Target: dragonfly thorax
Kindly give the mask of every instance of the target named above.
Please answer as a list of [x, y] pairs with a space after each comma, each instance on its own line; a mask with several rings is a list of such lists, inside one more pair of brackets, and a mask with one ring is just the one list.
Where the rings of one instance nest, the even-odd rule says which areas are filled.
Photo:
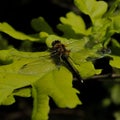
[[60, 57], [68, 57], [70, 52], [70, 50], [67, 50], [64, 44], [62, 44], [59, 40], [55, 40], [52, 44], [52, 49], [53, 53], [51, 54], [56, 55], [58, 55]]

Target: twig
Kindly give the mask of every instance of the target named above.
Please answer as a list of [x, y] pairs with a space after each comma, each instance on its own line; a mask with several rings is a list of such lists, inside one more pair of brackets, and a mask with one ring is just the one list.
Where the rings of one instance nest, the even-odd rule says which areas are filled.
[[[104, 81], [107, 82], [105, 81], [110, 81], [118, 83], [120, 83], [120, 79], [116, 79], [119, 78], [120, 78], [120, 74], [105, 74], [101, 75], [96, 75], [90, 78], [84, 79], [85, 80], [96, 79], [94, 80]], [[107, 80], [104, 79], [109, 79]]]

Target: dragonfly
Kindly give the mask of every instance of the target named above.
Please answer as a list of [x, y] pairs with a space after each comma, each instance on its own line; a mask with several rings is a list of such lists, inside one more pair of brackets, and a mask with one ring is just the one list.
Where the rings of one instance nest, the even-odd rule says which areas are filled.
[[[64, 44], [60, 42], [62, 41], [58, 40], [54, 40], [51, 45], [51, 48], [49, 48], [49, 54], [48, 54], [44, 56], [40, 56], [40, 57], [37, 61], [33, 61], [31, 64], [31, 62], [27, 63], [21, 67], [20, 71], [19, 72], [23, 74], [27, 73], [30, 74], [34, 74], [34, 71], [37, 75], [39, 73], [35, 72], [37, 71], [41, 74], [45, 74], [45, 72], [47, 72], [51, 70], [56, 66], [57, 66], [59, 70], [62, 64], [64, 66], [73, 74], [73, 77], [76, 81], [76, 79], [81, 81], [82, 82], [83, 82], [80, 75], [78, 71], [73, 64], [72, 60], [70, 56], [70, 54], [71, 50], [68, 50]], [[47, 57], [45, 56], [49, 56], [49, 60]], [[45, 70], [42, 70], [42, 68], [45, 68]], [[41, 60], [42, 63], [40, 63]], [[46, 63], [48, 64], [43, 64]], [[36, 66], [37, 68], [34, 67]], [[38, 62], [39, 61], [39, 64]], [[53, 63], [55, 64], [52, 64]]]
[[[28, 56], [28, 62], [26, 58], [25, 61], [24, 65], [20, 68], [19, 73], [31, 75], [38, 75], [40, 74], [42, 76], [51, 71], [55, 69], [59, 69], [63, 66], [67, 68], [72, 74], [73, 76], [73, 80], [80, 80], [81, 83], [83, 83], [83, 80], [81, 76], [79, 71], [77, 70], [79, 69], [78, 65], [79, 65], [86, 62], [87, 61], [94, 61], [94, 59], [89, 58], [89, 54], [91, 55], [91, 50], [87, 55], [86, 53], [84, 57], [80, 52], [81, 48], [86, 44], [81, 40], [81, 41], [76, 40], [68, 42], [67, 40], [65, 45], [59, 40], [55, 39], [51, 44], [51, 46], [47, 51], [43, 52], [37, 52], [40, 54], [34, 53], [33, 52], [31, 57]], [[102, 57], [104, 56], [104, 51], [99, 51], [103, 54]], [[33, 54], [38, 54], [34, 56]], [[96, 57], [95, 55], [95, 59], [96, 61]], [[65, 46], [68, 45], [69, 43], [69, 46]], [[99, 59], [99, 54], [98, 57]], [[76, 58], [78, 59], [75, 59]]]
[[60, 40], [56, 40], [52, 42], [52, 48], [50, 49], [51, 53], [51, 57], [55, 63], [55, 64], [59, 66], [60, 64], [61, 66], [61, 62], [64, 63], [64, 64], [72, 73], [75, 78], [77, 78], [77, 80], [81, 80], [82, 82], [81, 77], [78, 71], [72, 64], [71, 60], [72, 60], [69, 55], [70, 55], [70, 50], [66, 49], [66, 46], [63, 44], [62, 44]]

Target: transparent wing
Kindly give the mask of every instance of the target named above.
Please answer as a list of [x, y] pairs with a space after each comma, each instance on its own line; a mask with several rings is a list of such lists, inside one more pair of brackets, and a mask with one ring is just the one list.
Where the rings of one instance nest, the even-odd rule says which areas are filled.
[[44, 56], [40, 57], [40, 58], [36, 60], [32, 59], [34, 60], [22, 66], [20, 70], [19, 69], [19, 73], [23, 74], [36, 75], [41, 75], [45, 74], [45, 73], [50, 71], [56, 68], [56, 66], [53, 61], [50, 57], [51, 56]]

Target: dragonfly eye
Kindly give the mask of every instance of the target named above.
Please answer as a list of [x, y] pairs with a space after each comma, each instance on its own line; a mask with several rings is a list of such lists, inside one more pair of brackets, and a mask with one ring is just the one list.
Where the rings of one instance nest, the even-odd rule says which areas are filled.
[[52, 42], [52, 43], [53, 48], [56, 44], [61, 43], [59, 40], [56, 40]]

